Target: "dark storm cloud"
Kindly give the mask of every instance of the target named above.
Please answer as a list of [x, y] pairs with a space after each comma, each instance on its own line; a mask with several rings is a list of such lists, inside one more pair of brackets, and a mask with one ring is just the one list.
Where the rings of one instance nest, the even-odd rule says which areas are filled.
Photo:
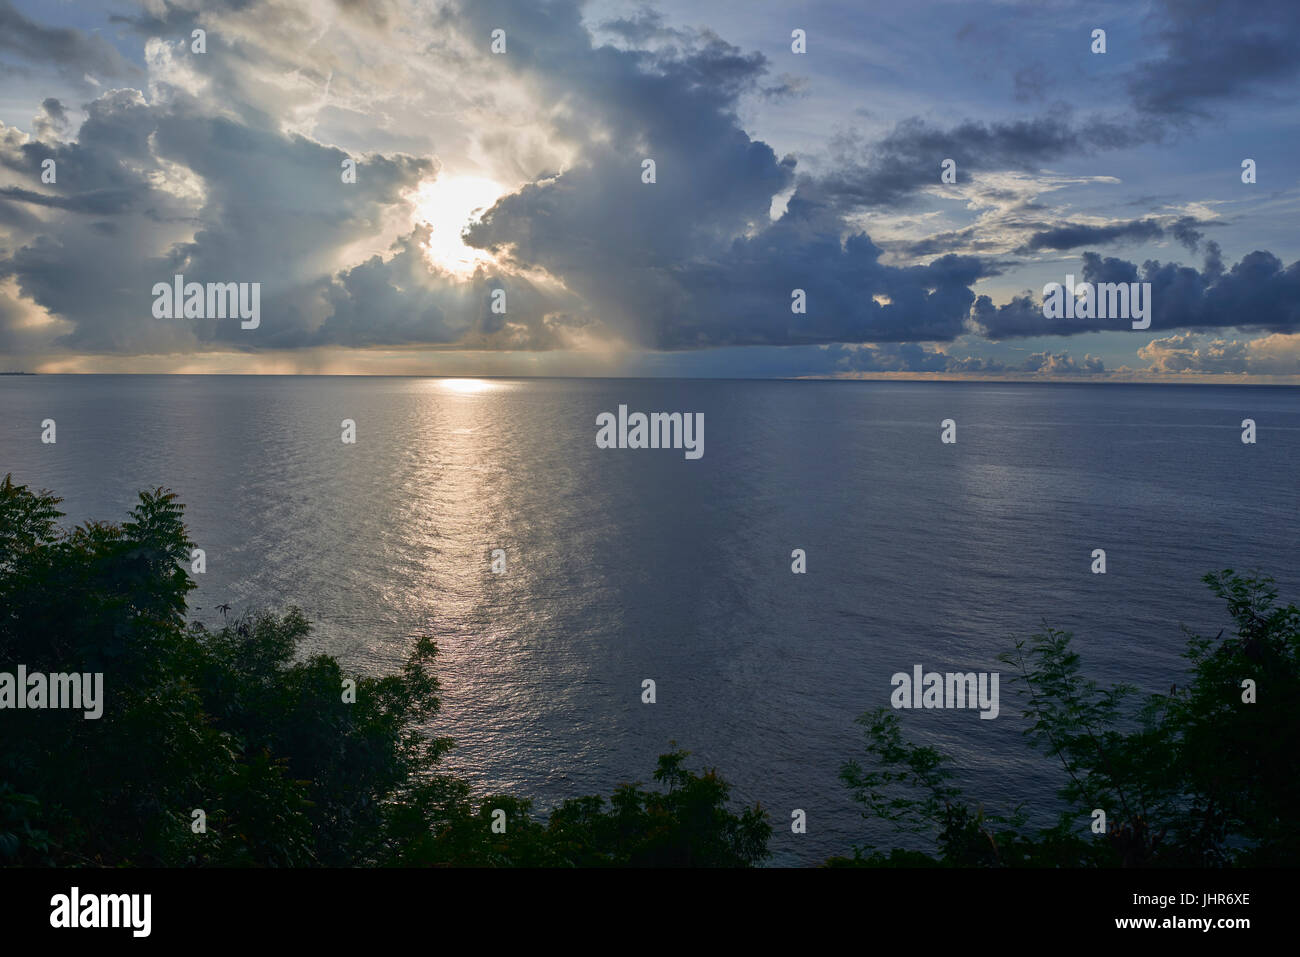
[[[522, 265], [542, 266], [585, 300], [595, 314], [634, 341], [671, 348], [737, 340], [746, 334], [718, 326], [708, 310], [723, 307], [733, 323], [740, 314], [719, 293], [739, 287], [741, 299], [753, 301], [744, 277], [728, 280], [728, 269], [743, 270], [762, 259], [756, 247], [733, 239], [753, 229], [784, 256], [790, 236], [821, 241], [809, 224], [790, 224], [780, 233], [769, 227], [772, 197], [793, 184], [794, 160], [778, 158], [767, 144], [753, 140], [742, 130], [734, 111], [740, 93], [754, 88], [767, 69], [762, 55], [746, 55], [712, 35], [702, 34], [655, 54], [604, 47], [593, 52], [574, 4], [549, 4], [543, 22], [526, 22], [525, 75], [579, 100], [584, 123], [571, 131], [585, 141], [584, 162], [548, 181], [533, 184], [499, 202], [467, 235], [470, 243], [510, 257]], [[469, 9], [484, 30], [506, 16], [498, 4], [487, 3]], [[786, 286], [779, 302], [767, 302], [767, 311], [789, 315], [790, 288]], [[642, 183], [642, 160], [648, 158], [656, 163], [656, 183]], [[591, 127], [615, 130], [611, 141], [592, 141]], [[771, 331], [763, 328], [750, 335], [766, 342]]]
[[972, 318], [982, 334], [988, 338], [999, 339], [1040, 335], [1056, 331], [1049, 326], [1051, 321], [1044, 318], [1040, 301], [1031, 294], [1021, 294], [1013, 297], [1009, 302], [1002, 305], [995, 305], [988, 295], [977, 296], [972, 309]]
[[1195, 253], [1204, 234], [1196, 227], [1203, 224], [1193, 217], [1181, 217], [1170, 226], [1170, 234], [1190, 251]]
[[1207, 116], [1211, 107], [1225, 107], [1246, 97], [1278, 95], [1278, 82], [1294, 78], [1300, 70], [1300, 5], [1293, 0], [1262, 0], [1244, 3], [1227, 0], [1166, 0], [1158, 5], [1152, 17], [1153, 35], [1162, 46], [1160, 55], [1137, 66], [1128, 81], [1128, 90], [1137, 109], [1147, 115], [1177, 119]]
[[[768, 145], [748, 137], [734, 113], [738, 96], [756, 88], [767, 67], [761, 55], [745, 55], [712, 35], [699, 35], [656, 54], [603, 48], [591, 53], [589, 39], [567, 4], [551, 4], [544, 28], [529, 22], [527, 62], [547, 65], [538, 82], [560, 83], [573, 63], [583, 63], [584, 83], [574, 92], [597, 125], [619, 127], [624, 140], [588, 143], [583, 164], [501, 200], [467, 235], [472, 244], [547, 270], [583, 299], [602, 320], [639, 345], [668, 350], [728, 345], [950, 339], [960, 334], [974, 297], [969, 287], [991, 269], [972, 257], [945, 256], [926, 266], [895, 268], [879, 264], [880, 249], [865, 235], [845, 227], [846, 193], [857, 185], [803, 177], [779, 222], [769, 220], [772, 197], [795, 183], [793, 158], [779, 159]], [[983, 133], [982, 145], [1007, 159], [1028, 142], [1069, 135], [1048, 120], [1041, 129], [1030, 122]], [[889, 149], [922, 151], [931, 131], [916, 125], [890, 140]], [[472, 7], [484, 30], [504, 15], [491, 3]], [[806, 291], [808, 314], [791, 312], [792, 290]], [[642, 183], [642, 158], [656, 161], [656, 183]], [[973, 125], [959, 135], [980, 138]]]
[[849, 207], [877, 209], [902, 208], [912, 204], [920, 192], [937, 184], [944, 159], [955, 160], [957, 183], [967, 182], [970, 173], [1007, 171], [1038, 172], [1046, 164], [1066, 157], [1091, 154], [1103, 150], [1129, 148], [1159, 141], [1164, 135], [1162, 128], [1154, 124], [1140, 125], [1098, 114], [1076, 119], [1072, 110], [1062, 104], [1047, 115], [1024, 119], [986, 122], [971, 120], [944, 129], [917, 117], [901, 121], [883, 138], [869, 143], [857, 134], [843, 134], [837, 138], [834, 151], [836, 168], [818, 180], [820, 190]]
[[[770, 149], [734, 130], [729, 141], [696, 158], [692, 176], [660, 162], [657, 184], [642, 184], [636, 161], [619, 152], [501, 201], [468, 235], [471, 242], [546, 268], [630, 339], [653, 349], [681, 349], [726, 345], [953, 338], [960, 334], [973, 297], [969, 286], [992, 271], [978, 259], [948, 255], [928, 265], [902, 269], [879, 264], [880, 250], [861, 232], [844, 238], [844, 220], [833, 208], [795, 195], [778, 223], [765, 222], [771, 196], [787, 183], [790, 164], [777, 161]], [[803, 289], [809, 302], [806, 316], [791, 312], [792, 290]], [[686, 156], [682, 147], [660, 141], [655, 156]], [[763, 224], [752, 236], [728, 240], [728, 234], [743, 230], [746, 221]]]
[[942, 162], [949, 157], [956, 161], [958, 182], [964, 181], [970, 171], [1005, 170], [1036, 170], [1041, 164], [1083, 147], [1079, 133], [1065, 117], [1050, 117], [990, 123], [970, 121], [949, 129], [940, 129], [917, 118], [901, 122], [884, 138], [872, 144], [850, 134], [840, 138], [837, 145], [839, 167], [817, 181], [818, 191], [848, 207], [890, 208], [908, 204], [920, 190], [937, 184]]
[[1098, 245], [1125, 240], [1141, 241], [1159, 238], [1164, 235], [1164, 230], [1155, 220], [1143, 219], [1098, 226], [1079, 224], [1069, 224], [1034, 233], [1016, 252], [1025, 253], [1046, 249], [1057, 250], [1066, 250], [1088, 245]]
[[[1083, 255], [1082, 269], [1074, 281], [1095, 283], [1150, 282], [1151, 330], [1221, 328], [1236, 327], [1273, 333], [1294, 333], [1300, 331], [1300, 261], [1287, 266], [1267, 251], [1253, 251], [1229, 269], [1224, 269], [1218, 245], [1207, 242], [1203, 269], [1147, 259], [1140, 268], [1134, 263], [1089, 252]], [[1112, 329], [1132, 330], [1129, 319], [1050, 319], [1043, 317], [1041, 300], [1035, 294], [1016, 297], [1008, 304], [995, 307], [986, 295], [978, 297], [971, 316], [987, 337], [995, 339], [1049, 335], [1068, 335]]]
[[[646, 307], [651, 310], [653, 335], [649, 344], [660, 349], [681, 349], [709, 345], [725, 345], [926, 340], [950, 340], [961, 334], [973, 298], [971, 285], [990, 271], [980, 258], [947, 255], [923, 266], [901, 268], [882, 266], [878, 261], [881, 251], [864, 233], [852, 234], [841, 243], [839, 230], [815, 207], [796, 197], [781, 221], [752, 239], [740, 239], [715, 258], [674, 269], [666, 277], [673, 295]], [[791, 292], [801, 288], [807, 297], [807, 314], [791, 313]]]

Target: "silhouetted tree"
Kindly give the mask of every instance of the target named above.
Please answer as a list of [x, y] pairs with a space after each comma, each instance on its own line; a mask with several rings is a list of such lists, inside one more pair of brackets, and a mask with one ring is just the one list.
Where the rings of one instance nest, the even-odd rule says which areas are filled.
[[[1053, 828], [1027, 832], [1024, 813], [994, 814], [970, 806], [952, 780], [950, 762], [935, 749], [912, 745], [903, 739], [898, 715], [885, 707], [863, 715], [870, 765], [847, 762], [840, 774], [868, 815], [933, 839], [936, 854], [856, 848], [853, 858], [835, 858], [831, 864], [995, 866], [1164, 866], [1293, 865], [1300, 860], [1300, 760], [1293, 745], [1300, 733], [1300, 611], [1293, 605], [1279, 606], [1272, 579], [1225, 570], [1202, 579], [1226, 603], [1236, 635], [1209, 639], [1187, 631], [1191, 681], [1137, 701], [1136, 689], [1122, 684], [1105, 690], [1083, 677], [1070, 634], [1048, 627], [1000, 658], [1017, 672], [1013, 681], [1023, 691], [1030, 743], [1059, 761], [1064, 775], [1059, 793], [1068, 809]], [[1094, 836], [1087, 825], [1095, 807], [1107, 812], [1106, 834]], [[1247, 703], [1246, 681], [1254, 681], [1256, 701]]]
[[[662, 757], [655, 776], [667, 792], [621, 787], [608, 803], [596, 796], [567, 802], [544, 823], [532, 815], [530, 801], [505, 795], [474, 798], [467, 783], [438, 769], [452, 741], [426, 732], [440, 711], [435, 642], [426, 636], [415, 641], [400, 672], [379, 678], [355, 677], [355, 701], [344, 700], [344, 673], [333, 657], [299, 655], [311, 627], [300, 610], [241, 616], [216, 631], [186, 620], [186, 595], [195, 586], [182, 565], [192, 549], [175, 495], [162, 489], [146, 492], [121, 526], [97, 521], [63, 532], [58, 497], [14, 484], [8, 475], [0, 486], [0, 671], [23, 663], [31, 673], [104, 673], [103, 716], [87, 720], [80, 710], [7, 710], [0, 718], [0, 861], [13, 865], [546, 865], [749, 865], [764, 858], [770, 829], [760, 808], [730, 812], [727, 785], [711, 771], [697, 775], [683, 769], [684, 751]], [[205, 812], [206, 832], [192, 829], [194, 810]], [[506, 833], [492, 829], [495, 811], [505, 812]]]

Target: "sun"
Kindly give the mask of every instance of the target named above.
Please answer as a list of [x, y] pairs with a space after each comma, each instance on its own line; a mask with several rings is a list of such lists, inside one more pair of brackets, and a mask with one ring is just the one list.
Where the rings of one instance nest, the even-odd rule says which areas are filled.
[[425, 249], [431, 264], [460, 278], [469, 278], [478, 266], [494, 264], [495, 260], [485, 251], [468, 246], [462, 241], [461, 232], [506, 193], [506, 188], [487, 178], [468, 176], [455, 176], [424, 182], [418, 187], [413, 198], [415, 208], [414, 219], [416, 223], [427, 224], [431, 227], [431, 234]]
[[447, 378], [435, 381], [437, 386], [443, 391], [460, 394], [475, 394], [494, 390], [496, 387], [493, 383], [479, 379], [467, 378]]

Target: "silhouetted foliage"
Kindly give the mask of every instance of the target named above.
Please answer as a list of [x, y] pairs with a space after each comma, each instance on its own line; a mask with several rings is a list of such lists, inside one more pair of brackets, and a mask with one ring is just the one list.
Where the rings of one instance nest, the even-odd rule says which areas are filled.
[[[885, 707], [863, 715], [870, 766], [847, 762], [840, 775], [868, 817], [879, 817], [934, 840], [937, 854], [856, 848], [853, 857], [832, 859], [832, 865], [905, 866], [1164, 866], [1295, 865], [1300, 859], [1300, 760], [1293, 745], [1300, 733], [1300, 608], [1278, 605], [1273, 580], [1225, 570], [1202, 579], [1226, 604], [1237, 633], [1208, 639], [1187, 631], [1191, 682], [1136, 702], [1137, 690], [1123, 684], [1105, 690], [1083, 677], [1071, 634], [1048, 627], [1000, 658], [1017, 672], [1013, 680], [1026, 694], [1027, 735], [1032, 745], [1060, 761], [1064, 779], [1059, 792], [1067, 808], [1054, 828], [1027, 831], [1022, 811], [998, 816], [970, 806], [951, 781], [949, 761], [936, 750], [905, 742], [898, 715]], [[1090, 832], [1091, 812], [1098, 807], [1107, 813], [1105, 835]], [[1253, 679], [1258, 700], [1246, 704], [1243, 683]]]
[[[625, 785], [610, 798], [588, 797], [566, 802], [543, 823], [532, 815], [530, 802], [509, 796], [475, 798], [468, 783], [437, 769], [453, 742], [426, 733], [440, 706], [433, 639], [418, 639], [399, 673], [379, 678], [356, 677], [355, 704], [343, 701], [344, 674], [334, 657], [298, 654], [311, 626], [299, 610], [231, 618], [218, 632], [186, 620], [186, 594], [195, 586], [184, 569], [191, 547], [174, 494], [159, 489], [143, 494], [125, 524], [89, 523], [66, 532], [57, 527], [59, 498], [16, 485], [7, 476], [0, 488], [0, 671], [26, 665], [29, 673], [104, 672], [104, 715], [87, 721], [81, 710], [7, 710], [0, 717], [0, 861], [13, 865], [348, 865], [745, 866], [764, 858], [770, 828], [761, 809], [728, 810], [728, 786], [711, 771], [697, 774], [684, 769], [685, 751], [664, 754], [654, 775], [663, 792]], [[206, 834], [190, 828], [195, 808], [206, 813]], [[495, 810], [505, 811], [505, 834], [492, 830]]]
[[[516, 795], [476, 796], [467, 782], [440, 769], [452, 741], [429, 733], [441, 707], [432, 638], [414, 640], [402, 670], [384, 677], [347, 676], [332, 656], [300, 654], [311, 625], [299, 610], [224, 618], [219, 631], [186, 621], [190, 543], [175, 496], [161, 488], [141, 494], [127, 521], [60, 529], [59, 499], [5, 479], [0, 486], [0, 671], [105, 673], [103, 717], [87, 721], [80, 710], [7, 710], [0, 717], [0, 862], [11, 865], [514, 866], [751, 866], [766, 859], [772, 828], [761, 807], [731, 811], [728, 784], [713, 771], [687, 771], [685, 751], [661, 755], [651, 788], [629, 783], [610, 795], [569, 799], [544, 816]], [[832, 866], [1197, 866], [1293, 863], [1300, 859], [1300, 762], [1293, 748], [1300, 726], [1300, 609], [1279, 605], [1271, 580], [1228, 571], [1205, 577], [1236, 623], [1233, 637], [1188, 635], [1189, 683], [1143, 698], [1126, 685], [1103, 690], [1084, 678], [1069, 634], [1048, 627], [1003, 657], [1024, 695], [1030, 743], [1061, 763], [1064, 811], [1055, 827], [1030, 831], [1024, 809], [996, 815], [966, 801], [943, 754], [905, 741], [897, 713], [885, 708], [863, 715], [869, 761], [847, 763], [840, 774], [865, 812], [932, 840], [936, 851], [858, 849]], [[1096, 836], [1087, 828], [1093, 807], [1107, 811], [1108, 832]], [[1258, 702], [1242, 703], [1242, 680], [1255, 681]], [[190, 829], [195, 808], [206, 812], [206, 834]], [[355, 703], [343, 700], [347, 677], [356, 682]]]

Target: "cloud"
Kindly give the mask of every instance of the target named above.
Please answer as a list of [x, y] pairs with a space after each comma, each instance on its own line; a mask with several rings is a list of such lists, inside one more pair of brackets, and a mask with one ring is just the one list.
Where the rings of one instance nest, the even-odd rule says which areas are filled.
[[1045, 249], [1066, 250], [1088, 245], [1099, 245], [1125, 240], [1143, 241], [1162, 237], [1165, 230], [1154, 220], [1150, 218], [1103, 225], [1069, 224], [1034, 233], [1017, 252], [1031, 252]]
[[33, 119], [33, 129], [38, 139], [57, 139], [67, 134], [70, 127], [70, 120], [62, 103], [56, 97], [48, 97], [41, 103], [41, 111]]
[[1193, 217], [1181, 217], [1171, 225], [1169, 230], [1171, 235], [1191, 252], [1197, 251], [1203, 233], [1196, 227], [1202, 223]]
[[[1077, 191], [1050, 209], [1041, 194], [1120, 180], [1049, 171], [1053, 163], [1161, 141], [1167, 126], [1151, 114], [1194, 116], [1205, 104], [1289, 75], [1261, 24], [1288, 36], [1294, 15], [1266, 4], [1222, 26], [1228, 50], [1208, 54], [1226, 70], [1256, 44], [1263, 61], [1233, 82], [1196, 78], [1176, 60], [1206, 36], [1192, 7], [1170, 3], [1156, 18], [1161, 51], [1132, 74], [1144, 113], [1077, 113], [1056, 104], [1037, 115], [948, 120], [908, 115], [872, 135], [845, 130], [813, 161], [780, 152], [753, 131], [791, 99], [816, 96], [816, 82], [780, 70], [784, 59], [738, 48], [711, 30], [676, 27], [647, 10], [588, 27], [581, 2], [485, 0], [425, 10], [394, 2], [325, 3], [170, 0], [114, 20], [140, 36], [147, 70], [140, 89], [109, 89], [74, 111], [46, 96], [28, 134], [0, 124], [0, 336], [12, 348], [99, 352], [365, 349], [562, 350], [589, 344], [669, 353], [723, 348], [848, 346], [832, 355], [847, 370], [1070, 375], [1100, 371], [1100, 360], [1043, 350], [1018, 363], [949, 355], [938, 346], [979, 330], [996, 339], [1096, 331], [1097, 322], [1049, 322], [1032, 292], [997, 307], [975, 284], [1021, 266], [1013, 255], [1170, 238], [1204, 257], [1201, 268], [1084, 254], [1079, 279], [1152, 282], [1156, 330], [1245, 327], [1281, 334], [1296, 331], [1297, 267], [1259, 250], [1227, 267], [1218, 244], [1204, 239], [1206, 204], [1188, 203], [1114, 223], [1073, 211]], [[422, 181], [465, 171], [483, 172], [508, 188], [464, 238], [498, 261], [466, 280], [440, 271], [426, 258], [427, 227], [414, 226], [411, 193]], [[254, 336], [227, 323], [159, 322], [149, 312], [152, 284], [179, 272], [199, 281], [259, 281], [265, 321]], [[40, 26], [0, 0], [0, 53], [21, 42], [68, 69], [137, 76], [106, 41], [74, 30]], [[1054, 80], [1038, 59], [1014, 73], [1017, 98], [1039, 102]], [[492, 56], [486, 39], [497, 26], [507, 30], [509, 55]], [[188, 53], [188, 29], [209, 29], [207, 55]], [[950, 157], [958, 163], [958, 184], [940, 186], [938, 164]], [[340, 183], [340, 162], [358, 160], [357, 183]], [[488, 308], [497, 287], [508, 293], [507, 314]], [[45, 159], [57, 161], [57, 183], [40, 182]], [[790, 311], [795, 289], [807, 295], [807, 313]], [[656, 163], [656, 183], [641, 180], [646, 158]], [[789, 199], [773, 220], [773, 198]]]
[[[184, 93], [150, 105], [139, 91], [113, 91], [92, 102], [74, 143], [51, 144], [0, 135], [0, 165], [36, 183], [42, 159], [54, 158], [59, 175], [55, 184], [0, 189], [3, 200], [61, 214], [20, 224], [21, 243], [0, 261], [0, 277], [12, 277], [25, 298], [72, 323], [56, 340], [62, 348], [111, 352], [194, 349], [226, 338], [249, 344], [236, 323], [161, 323], [151, 315], [152, 286], [179, 272], [196, 281], [262, 282], [262, 314], [273, 317], [259, 335], [258, 346], [293, 347], [311, 342], [322, 319], [321, 292], [340, 263], [339, 251], [375, 230], [389, 209], [406, 209], [403, 192], [437, 171], [431, 160], [400, 156], [360, 156], [363, 172], [354, 186], [340, 183], [342, 151], [298, 136], [252, 128], [226, 116], [211, 115]], [[18, 321], [11, 311], [0, 313], [0, 325]]]
[[[585, 142], [580, 164], [501, 199], [467, 234], [467, 242], [492, 252], [518, 268], [537, 267], [558, 279], [625, 340], [649, 348], [667, 350], [739, 345], [951, 339], [961, 334], [973, 297], [969, 286], [992, 270], [976, 257], [945, 256], [921, 267], [896, 268], [880, 264], [880, 248], [846, 223], [845, 181], [795, 177], [795, 162], [745, 134], [735, 113], [739, 95], [757, 88], [766, 68], [762, 57], [747, 56], [709, 34], [679, 36], [673, 47], [654, 53], [603, 48], [593, 57], [582, 26], [561, 17], [531, 39], [525, 62], [530, 70], [547, 54], [542, 83], [561, 83], [568, 68], [554, 64], [587, 61], [581, 88], [563, 87], [564, 97], [580, 97], [589, 128], [617, 130], [611, 140]], [[1010, 124], [1005, 132], [1004, 157], [1035, 135], [1033, 124]], [[779, 221], [769, 220], [772, 197], [798, 185]], [[806, 316], [791, 313], [792, 291], [805, 290], [809, 304]], [[656, 183], [641, 182], [642, 159], [655, 161]], [[902, 133], [888, 147], [899, 149]]]
[[1028, 119], [987, 122], [970, 120], [945, 130], [917, 117], [901, 121], [885, 137], [870, 143], [859, 134], [843, 133], [835, 143], [836, 168], [815, 182], [818, 193], [848, 210], [894, 208], [912, 202], [917, 194], [938, 184], [942, 160], [955, 159], [959, 184], [972, 172], [1002, 170], [1038, 171], [1043, 164], [1069, 154], [1092, 151], [1096, 147], [1127, 145], [1141, 141], [1138, 135], [1097, 119], [1091, 128], [1076, 126], [1067, 112]]
[[810, 89], [810, 81], [805, 77], [790, 73], [782, 73], [775, 84], [763, 87], [761, 93], [764, 99], [774, 102], [783, 102], [808, 97]]
[[124, 211], [130, 207], [133, 197], [132, 191], [128, 189], [105, 189], [88, 191], [61, 196], [44, 194], [19, 187], [1, 187], [0, 198], [29, 203], [35, 205], [97, 215], [109, 215]]
[[599, 25], [599, 30], [615, 36], [631, 47], [645, 47], [662, 40], [673, 41], [689, 39], [689, 33], [668, 26], [663, 15], [649, 7], [645, 7], [628, 16], [605, 19]]
[[1104, 363], [1100, 358], [1087, 354], [1081, 361], [1077, 361], [1067, 353], [1056, 353], [1046, 351], [1039, 353], [1033, 353], [1025, 359], [1022, 367], [1023, 371], [1058, 375], [1065, 374], [1100, 373], [1105, 371]]
[[1017, 363], [989, 357], [952, 355], [935, 348], [916, 343], [895, 344], [839, 345], [827, 347], [825, 351], [830, 367], [828, 371], [839, 374], [860, 373], [940, 373], [970, 375], [1027, 375], [1050, 376], [1100, 375], [1106, 372], [1103, 359], [1089, 354], [1079, 361], [1066, 352], [1055, 353], [1048, 351], [1032, 354]]
[[1053, 84], [1042, 62], [1035, 62], [1017, 70], [1013, 76], [1014, 90], [1014, 97], [1017, 102], [1026, 103], [1034, 101], [1042, 101], [1045, 97], [1046, 91]]
[[[1082, 256], [1082, 269], [1075, 282], [1106, 283], [1150, 282], [1151, 329], [1194, 329], [1204, 327], [1234, 327], [1280, 333], [1300, 331], [1300, 260], [1288, 266], [1268, 251], [1253, 251], [1225, 271], [1217, 243], [1207, 243], [1203, 269], [1147, 259], [1140, 268], [1134, 263], [1089, 252]], [[986, 295], [975, 302], [971, 318], [985, 336], [995, 339], [1049, 335], [1071, 335], [1108, 329], [1132, 329], [1128, 319], [1048, 319], [1043, 316], [1041, 300], [1031, 293], [1017, 296], [1005, 305], [995, 306]]]
[[0, 53], [25, 59], [44, 67], [52, 67], [63, 76], [82, 87], [90, 86], [83, 80], [87, 74], [113, 79], [140, 75], [138, 68], [126, 61], [108, 41], [99, 36], [89, 36], [76, 29], [64, 27], [48, 27], [31, 20], [16, 9], [10, 0], [0, 0]]
[[[521, 275], [499, 276], [481, 270], [471, 283], [457, 281], [442, 273], [432, 274], [421, 245], [428, 240], [429, 229], [426, 225], [395, 241], [389, 257], [377, 256], [340, 272], [323, 292], [330, 312], [309, 345], [339, 344], [360, 347], [379, 345], [452, 344], [469, 349], [509, 349], [527, 351], [573, 347], [588, 334], [591, 323], [569, 312], [579, 305], [571, 294]], [[491, 311], [493, 289], [504, 290], [507, 310], [504, 314]]]
[[1138, 355], [1150, 363], [1148, 371], [1159, 373], [1198, 373], [1276, 375], [1294, 375], [1300, 366], [1300, 335], [1276, 334], [1253, 340], [1210, 338], [1202, 334], [1189, 333], [1154, 339], [1138, 350]]
[[1264, 0], [1243, 4], [1219, 0], [1167, 0], [1156, 5], [1150, 17], [1153, 38], [1163, 47], [1161, 54], [1137, 65], [1127, 80], [1128, 90], [1137, 110], [1145, 115], [1182, 120], [1207, 118], [1213, 106], [1223, 106], [1256, 96], [1273, 96], [1280, 83], [1294, 78], [1300, 70], [1296, 52], [1300, 45], [1300, 6], [1290, 0]]

